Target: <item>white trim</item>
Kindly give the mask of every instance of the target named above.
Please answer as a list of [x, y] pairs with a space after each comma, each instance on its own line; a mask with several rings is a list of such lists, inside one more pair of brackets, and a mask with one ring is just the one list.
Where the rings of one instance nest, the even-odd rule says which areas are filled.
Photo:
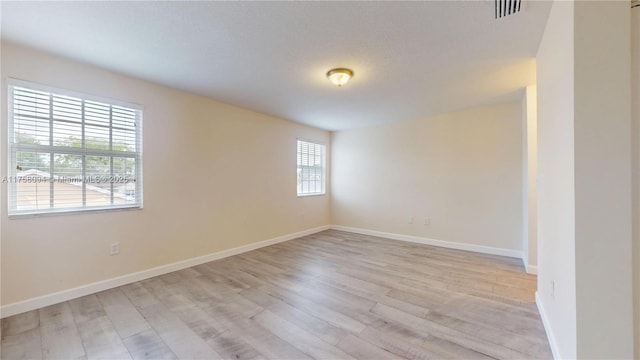
[[559, 350], [551, 327], [541, 299], [538, 292], [536, 290], [535, 296], [537, 308], [541, 318], [547, 337], [554, 359], [562, 359], [559, 355]]
[[527, 273], [530, 274], [537, 275], [537, 266], [535, 265], [530, 265], [525, 263], [525, 268]]
[[[250, 251], [330, 229], [386, 238], [396, 240], [468, 251], [518, 258], [522, 258], [522, 251], [454, 242], [411, 236], [337, 225], [326, 225], [242, 246], [229, 249], [206, 255], [180, 261], [133, 273], [80, 286], [6, 305], [0, 307], [0, 318], [6, 317], [73, 299], [164, 274]], [[536, 272], [535, 267], [527, 266], [527, 273], [531, 268]]]
[[44, 92], [56, 93], [58, 95], [80, 98], [91, 101], [104, 103], [108, 103], [112, 105], [131, 108], [135, 110], [143, 111], [145, 106], [138, 104], [96, 95], [88, 94], [76, 91], [64, 89], [48, 85], [15, 78], [7, 78], [7, 86], [14, 86], [26, 88]]
[[331, 229], [350, 232], [367, 235], [387, 238], [397, 240], [422, 244], [448, 248], [475, 252], [496, 255], [518, 258], [522, 258], [522, 251], [500, 248], [463, 243], [432, 239], [414, 236], [400, 234], [390, 233], [358, 228], [336, 225], [332, 225]]
[[264, 247], [287, 241], [329, 229], [332, 226], [326, 225], [290, 234], [280, 236], [270, 239], [225, 250], [189, 259], [176, 262], [137, 272], [116, 277], [45, 295], [6, 305], [0, 307], [0, 318], [11, 316], [73, 299], [120, 286], [191, 267], [212, 261], [236, 255]]

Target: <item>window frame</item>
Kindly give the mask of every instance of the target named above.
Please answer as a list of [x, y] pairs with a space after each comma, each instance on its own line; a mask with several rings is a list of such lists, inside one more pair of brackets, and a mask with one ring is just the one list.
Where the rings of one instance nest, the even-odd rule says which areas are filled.
[[[143, 106], [122, 101], [83, 93], [13, 78], [8, 78], [6, 83], [7, 95], [7, 164], [8, 168], [7, 195], [7, 209], [9, 218], [13, 218], [70, 214], [82, 214], [98, 212], [143, 209], [143, 146], [142, 142], [143, 116], [144, 110]], [[84, 178], [87, 170], [87, 164], [83, 162], [82, 169], [82, 181], [83, 205], [71, 207], [50, 207], [42, 209], [19, 210], [17, 204], [17, 180], [18, 175], [17, 164], [17, 153], [21, 151], [44, 152], [51, 154], [51, 159], [56, 154], [65, 154], [81, 156], [98, 156], [109, 157], [112, 163], [114, 158], [129, 158], [135, 160], [135, 191], [136, 195], [134, 203], [116, 204], [101, 206], [87, 206], [85, 198], [86, 189], [88, 185]], [[35, 91], [45, 92], [54, 95], [81, 99], [83, 103], [87, 101], [125, 108], [135, 111], [137, 115], [135, 121], [135, 151], [104, 150], [88, 148], [84, 146], [86, 140], [85, 129], [86, 120], [83, 113], [81, 123], [82, 133], [81, 140], [84, 147], [56, 146], [53, 142], [53, 133], [49, 133], [49, 145], [33, 144], [19, 144], [14, 141], [15, 137], [14, 92], [14, 87], [20, 87]], [[45, 183], [51, 183], [55, 175], [49, 171], [49, 180]], [[111, 121], [108, 127], [110, 134], [112, 134], [114, 127]], [[50, 108], [49, 122], [53, 121], [53, 109]], [[55, 199], [55, 193], [50, 190], [49, 199]], [[115, 177], [112, 165], [110, 172], [110, 177]], [[112, 186], [110, 193], [112, 200], [114, 195]], [[114, 144], [111, 135], [110, 136], [110, 145]]]
[[[300, 137], [296, 139], [296, 152], [295, 150], [296, 158], [296, 191], [297, 197], [301, 197], [318, 196], [326, 195], [326, 174], [327, 170], [326, 166], [327, 158], [326, 154], [327, 152], [327, 147], [325, 143], [319, 141], [311, 140]], [[321, 162], [321, 177], [320, 181], [321, 185], [321, 192], [305, 193], [299, 193], [298, 180], [300, 179], [299, 172], [300, 167], [305, 165], [298, 165], [298, 146], [299, 142], [303, 142], [314, 145], [318, 145], [322, 147]]]

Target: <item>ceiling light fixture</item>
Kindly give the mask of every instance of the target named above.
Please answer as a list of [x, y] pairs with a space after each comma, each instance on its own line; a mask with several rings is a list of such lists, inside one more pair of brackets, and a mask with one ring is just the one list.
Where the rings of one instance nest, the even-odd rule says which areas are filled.
[[347, 83], [353, 75], [353, 71], [349, 69], [343, 68], [336, 68], [327, 72], [326, 76], [335, 86], [341, 87]]

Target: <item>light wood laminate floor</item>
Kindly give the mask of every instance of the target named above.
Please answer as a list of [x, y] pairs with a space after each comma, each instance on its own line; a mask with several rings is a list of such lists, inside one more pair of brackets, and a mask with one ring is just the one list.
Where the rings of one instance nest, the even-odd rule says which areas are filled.
[[421, 359], [444, 358], [471, 359], [523, 359], [552, 357], [534, 300], [536, 277], [524, 273], [520, 260], [408, 243], [369, 236], [330, 230], [294, 240], [10, 317], [2, 320], [1, 359], [74, 359], [78, 358], [143, 359], [354, 359]]

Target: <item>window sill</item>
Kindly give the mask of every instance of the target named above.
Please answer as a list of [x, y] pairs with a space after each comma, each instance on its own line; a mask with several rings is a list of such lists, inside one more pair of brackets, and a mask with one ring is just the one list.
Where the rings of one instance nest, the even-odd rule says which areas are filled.
[[314, 193], [312, 194], [297, 194], [297, 197], [306, 197], [323, 196], [327, 194], [325, 193]]
[[141, 210], [143, 209], [142, 205], [133, 205], [128, 207], [108, 208], [100, 208], [80, 210], [79, 209], [67, 210], [52, 211], [46, 212], [32, 212], [12, 214], [8, 215], [9, 220], [16, 219], [25, 219], [32, 218], [53, 216], [72, 215], [78, 215], [99, 213], [112, 212], [124, 211]]

